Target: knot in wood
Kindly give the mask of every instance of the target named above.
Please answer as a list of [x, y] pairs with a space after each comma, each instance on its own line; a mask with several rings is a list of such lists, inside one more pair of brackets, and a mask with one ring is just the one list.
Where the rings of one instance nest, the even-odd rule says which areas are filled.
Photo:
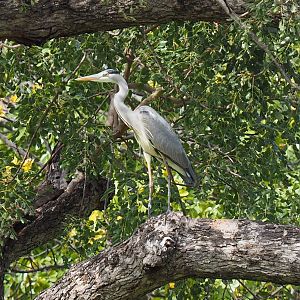
[[170, 237], [168, 236], [162, 236], [157, 237], [157, 235], [155, 239], [149, 239], [146, 241], [145, 248], [145, 253], [147, 253], [143, 260], [143, 267], [146, 271], [147, 270], [155, 268], [158, 268], [165, 265], [166, 261], [170, 259], [173, 252], [176, 246], [176, 241]]
[[162, 248], [163, 253], [164, 252], [168, 252], [167, 251], [172, 249], [176, 247], [175, 246], [176, 243], [171, 237], [167, 236], [168, 237], [164, 237], [160, 244]]
[[120, 258], [119, 260], [119, 255], [117, 253], [113, 253], [107, 257], [107, 261], [112, 267], [116, 267], [114, 266], [118, 265]]

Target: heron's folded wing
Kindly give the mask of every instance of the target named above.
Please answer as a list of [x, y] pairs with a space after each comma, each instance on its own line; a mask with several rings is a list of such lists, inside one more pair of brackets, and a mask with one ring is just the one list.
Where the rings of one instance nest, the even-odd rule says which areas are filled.
[[167, 121], [162, 117], [152, 108], [148, 106], [141, 106], [135, 111], [139, 113], [139, 118], [142, 122], [147, 136], [156, 150], [161, 153], [168, 158], [177, 165], [186, 170], [190, 169], [190, 163], [185, 152], [180, 140], [171, 127]]

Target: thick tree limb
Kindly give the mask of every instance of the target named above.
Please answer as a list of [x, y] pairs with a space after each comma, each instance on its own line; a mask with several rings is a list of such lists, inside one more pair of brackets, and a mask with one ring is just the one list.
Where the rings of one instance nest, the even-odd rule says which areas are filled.
[[94, 209], [103, 209], [104, 205], [104, 201], [99, 201], [107, 189], [107, 182], [104, 178], [97, 181], [93, 180], [86, 180], [85, 176], [80, 174], [70, 182], [65, 190], [60, 189], [56, 189], [51, 185], [44, 185], [37, 197], [36, 202], [44, 204], [36, 210], [36, 215], [28, 217], [29, 222], [25, 224], [16, 224], [15, 228], [17, 235], [17, 240], [7, 240], [4, 249], [4, 259], [7, 268], [9, 263], [24, 255], [28, 254], [30, 251], [38, 246], [42, 245], [55, 238], [62, 232], [65, 225], [66, 218], [72, 216], [78, 216], [83, 217], [89, 215]]
[[[215, 1], [205, 0], [200, 1], [196, 0], [187, 0], [181, 1], [177, 0], [113, 0], [109, 1], [101, 0], [72, 0], [68, 1], [62, 0], [48, 0], [28, 1], [0, 0], [1, 11], [0, 12], [0, 39], [11, 39], [26, 45], [40, 44], [52, 38], [71, 36], [80, 34], [124, 28], [132, 26], [151, 24], [160, 24], [169, 22], [173, 20], [197, 20], [224, 21], [227, 16]], [[227, 0], [228, 4], [239, 14], [245, 12], [245, 2], [241, 0]]]
[[235, 278], [274, 282], [284, 284], [290, 283], [300, 285], [300, 228], [289, 226], [253, 222], [245, 220], [224, 220], [190, 219], [185, 217], [178, 213], [172, 213], [167, 216], [163, 215], [151, 219], [140, 227], [128, 240], [106, 250], [92, 258], [74, 266], [70, 270], [60, 281], [40, 295], [37, 299], [91, 299], [141, 299], [141, 296], [168, 282], [188, 277], [204, 277], [230, 279]]

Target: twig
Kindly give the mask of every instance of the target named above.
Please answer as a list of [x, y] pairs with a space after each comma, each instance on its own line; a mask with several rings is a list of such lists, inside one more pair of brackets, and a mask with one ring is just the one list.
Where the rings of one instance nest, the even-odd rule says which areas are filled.
[[226, 299], [225, 298], [225, 293], [227, 289], [228, 285], [226, 280], [225, 284], [225, 288], [223, 290], [222, 296], [222, 300]]
[[[108, 191], [111, 183], [112, 171], [112, 163], [109, 164], [109, 169], [107, 178], [106, 191]], [[108, 204], [108, 196], [105, 196], [104, 207], [103, 209], [105, 218], [106, 220], [106, 216]], [[113, 145], [111, 141], [110, 143], [110, 149], [113, 156], [114, 156]]]
[[[4, 135], [1, 132], [0, 135], [0, 139], [10, 148], [17, 154], [23, 157], [27, 156], [26, 155], [26, 151], [19, 147], [14, 143], [10, 140]], [[43, 167], [43, 163], [39, 161], [37, 157], [35, 155], [31, 154], [30, 155], [28, 154], [29, 157], [34, 160], [35, 163], [41, 167]]]
[[113, 101], [114, 93], [110, 92], [109, 94], [110, 98], [110, 102], [109, 109], [107, 113], [107, 116], [106, 125], [112, 128], [113, 132], [117, 132], [117, 129], [119, 125], [119, 119], [116, 111], [114, 105]]
[[1, 116], [0, 119], [1, 122], [1, 118], [7, 121], [11, 122], [15, 122], [15, 119], [12, 119], [5, 116]]
[[[128, 84], [130, 90], [131, 89], [132, 89], [140, 91], [144, 91], [148, 93], [152, 93], [156, 91], [155, 88], [154, 88], [147, 84], [131, 83]], [[173, 102], [175, 107], [179, 107], [183, 106], [188, 103], [192, 101], [192, 98], [188, 99], [178, 99], [173, 96], [167, 95], [163, 95], [162, 97], [167, 100]], [[206, 109], [208, 108], [204, 105], [200, 103], [199, 105], [204, 108]]]
[[84, 150], [84, 156], [83, 160], [84, 166], [84, 179], [83, 186], [82, 197], [80, 205], [81, 207], [80, 209], [83, 213], [84, 205], [84, 200], [86, 193], [87, 174], [87, 149], [89, 140], [88, 137], [87, 132], [85, 129], [84, 136], [85, 145]]
[[[279, 70], [281, 74], [284, 78], [294, 89], [299, 90], [300, 90], [300, 86], [292, 81], [289, 76], [285, 71], [281, 64], [280, 64], [264, 42], [260, 41], [258, 37], [253, 31], [249, 30], [248, 33], [249, 35], [256, 44], [263, 50], [268, 54], [271, 60]], [[217, 0], [218, 4], [222, 7], [226, 14], [234, 21], [243, 29], [247, 31], [248, 30], [247, 26], [243, 23], [238, 15], [233, 11], [231, 7], [229, 7], [226, 1], [222, 0]]]
[[83, 56], [79, 63], [70, 75], [65, 78], [67, 79], [62, 80], [66, 83], [68, 83], [71, 78], [73, 77], [80, 67], [85, 60], [87, 55], [87, 52], [85, 51]]
[[18, 48], [23, 46], [21, 44], [9, 45], [6, 44], [2, 42], [0, 42], [0, 49], [4, 48], [13, 49]]
[[134, 57], [133, 53], [131, 49], [126, 49], [125, 51], [125, 55], [127, 62], [124, 73], [124, 79], [128, 82], [130, 74], [131, 74], [131, 68], [134, 61]]
[[224, 171], [230, 174], [235, 177], [239, 178], [241, 180], [245, 181], [250, 184], [254, 186], [259, 186], [259, 184], [249, 179], [244, 176], [241, 175], [236, 172], [233, 171], [228, 168], [230, 167], [228, 167], [225, 169], [221, 167], [214, 165], [215, 168], [221, 171]]
[[47, 107], [39, 121], [31, 138], [28, 146], [24, 156], [23, 160], [12, 179], [7, 183], [9, 183], [13, 182], [18, 175], [27, 158], [29, 154], [29, 151], [37, 134], [37, 133], [46, 117], [48, 114], [52, 106], [58, 98], [59, 96], [59, 92], [57, 91], [53, 98]]
[[160, 87], [158, 88], [152, 92], [153, 93], [146, 98], [137, 106], [135, 110], [141, 106], [147, 105], [154, 100], [158, 98], [162, 95], [163, 91], [163, 88]]
[[34, 273], [42, 271], [49, 271], [55, 269], [65, 269], [70, 267], [67, 265], [54, 265], [52, 266], [47, 266], [35, 269], [25, 270], [16, 269], [12, 268], [10, 270], [11, 273], [20, 273], [24, 274], [29, 273]]
[[153, 25], [148, 28], [144, 30], [144, 34], [147, 34], [160, 26], [160, 24], [157, 24]]
[[235, 161], [228, 155], [236, 149], [233, 149], [227, 152], [226, 153], [222, 151], [219, 147], [215, 145], [211, 145], [211, 144], [209, 141], [207, 145], [202, 144], [203, 146], [208, 148], [209, 149], [213, 151], [215, 151], [227, 158], [231, 163], [235, 163]]
[[156, 89], [147, 84], [139, 83], [129, 83], [128, 85], [129, 89], [141, 90], [145, 91], [149, 93], [153, 93], [155, 90]]
[[[28, 156], [29, 152], [29, 151], [38, 132], [40, 128], [51, 109], [53, 105], [57, 100], [59, 98], [60, 90], [58, 90], [45, 110], [39, 121], [31, 138], [25, 154], [22, 162], [17, 170], [15, 174], [9, 183], [13, 182], [18, 175]], [[87, 54], [85, 51], [84, 54], [81, 60], [69, 77], [62, 81], [67, 84], [68, 82], [77, 71], [85, 59]]]
[[53, 251], [52, 247], [49, 247], [49, 251], [51, 252], [54, 262], [54, 265], [57, 265], [57, 263], [54, 251]]
[[252, 295], [254, 299], [258, 300], [262, 298], [252, 292], [241, 280], [238, 280], [239, 283]]
[[281, 287], [278, 287], [275, 291], [270, 294], [271, 298], [272, 297], [274, 296], [284, 288], [284, 286], [279, 286]]
[[59, 142], [58, 142], [55, 147], [56, 147], [55, 151], [51, 154], [51, 156], [46, 163], [42, 165], [41, 169], [37, 172], [33, 178], [34, 179], [49, 165], [52, 161], [52, 160], [62, 148], [64, 145], [63, 143]]

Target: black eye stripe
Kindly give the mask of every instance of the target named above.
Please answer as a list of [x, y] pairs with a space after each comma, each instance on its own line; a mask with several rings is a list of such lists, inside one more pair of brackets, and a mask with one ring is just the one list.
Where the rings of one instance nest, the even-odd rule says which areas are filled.
[[118, 70], [112, 69], [106, 69], [105, 71], [109, 74], [120, 74]]

